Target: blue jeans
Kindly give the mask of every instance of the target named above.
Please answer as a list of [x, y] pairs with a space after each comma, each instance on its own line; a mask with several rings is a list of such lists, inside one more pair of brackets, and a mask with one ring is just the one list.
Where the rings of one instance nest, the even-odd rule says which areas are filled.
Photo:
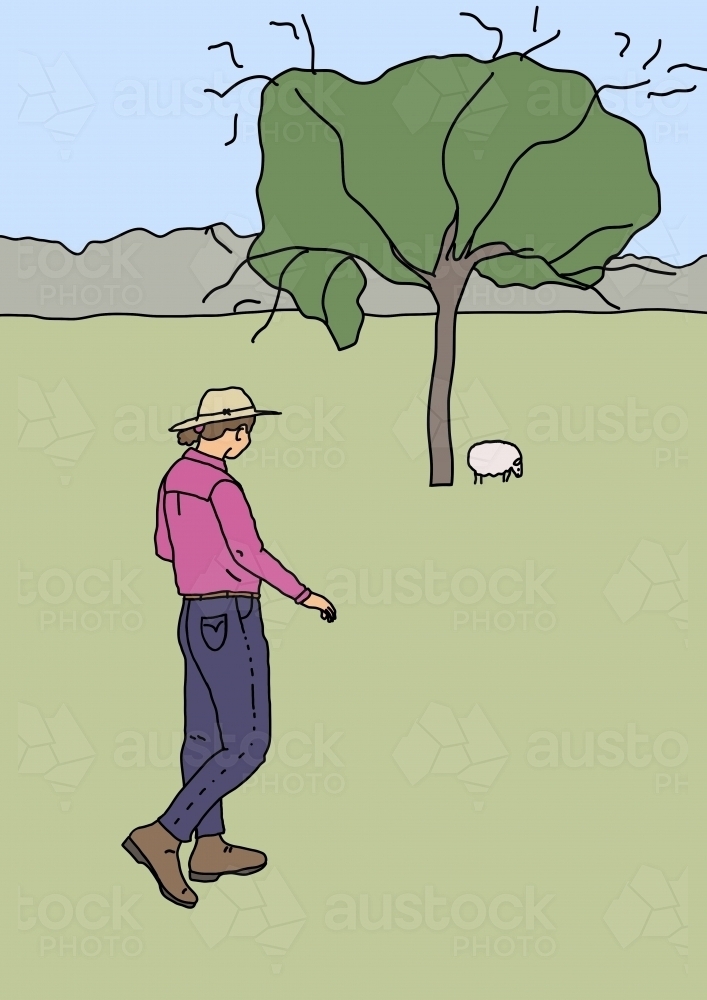
[[262, 765], [270, 744], [271, 728], [268, 646], [263, 629], [259, 600], [247, 596], [184, 600], [179, 622], [179, 641], [185, 660], [184, 706], [185, 710], [185, 735], [181, 758], [183, 786], [159, 821], [175, 837], [184, 842], [189, 841], [196, 830], [198, 837], [224, 833], [221, 798], [245, 782]]

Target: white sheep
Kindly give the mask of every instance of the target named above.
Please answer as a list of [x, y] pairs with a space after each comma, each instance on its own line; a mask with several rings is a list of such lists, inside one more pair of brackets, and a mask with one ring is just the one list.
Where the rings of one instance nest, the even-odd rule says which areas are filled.
[[518, 447], [510, 442], [496, 440], [479, 442], [473, 445], [469, 450], [467, 458], [468, 464], [474, 473], [474, 484], [479, 483], [483, 484], [484, 477], [493, 477], [501, 475], [503, 483], [508, 482], [512, 472], [518, 479], [523, 475], [522, 455]]

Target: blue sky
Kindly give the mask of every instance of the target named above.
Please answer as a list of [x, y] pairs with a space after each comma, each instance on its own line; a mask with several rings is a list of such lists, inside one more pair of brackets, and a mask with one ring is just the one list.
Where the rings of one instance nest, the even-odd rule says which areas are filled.
[[[117, 3], [35, 1], [6, 11], [0, 47], [0, 120], [2, 131], [0, 234], [60, 240], [73, 249], [139, 225], [160, 234], [179, 226], [203, 226], [223, 220], [241, 234], [257, 231], [260, 224], [254, 189], [260, 167], [256, 123], [261, 82], [246, 84], [223, 101], [202, 93], [204, 86], [224, 89], [241, 75], [278, 72], [292, 65], [308, 65], [309, 53], [303, 31], [297, 42], [289, 29], [268, 26], [270, 20], [297, 21], [304, 12], [315, 38], [318, 67], [337, 69], [357, 79], [372, 78], [394, 63], [424, 55], [463, 51], [489, 59], [498, 39], [458, 13], [466, 9], [504, 30], [504, 51], [523, 50], [561, 29], [561, 37], [536, 55], [547, 65], [580, 70], [599, 83], [628, 84], [646, 77], [641, 68], [662, 38], [661, 53], [649, 68], [652, 86], [638, 91], [603, 93], [605, 107], [634, 121], [646, 134], [653, 172], [661, 185], [663, 209], [660, 219], [635, 239], [629, 249], [677, 264], [690, 262], [707, 251], [707, 73], [666, 70], [679, 61], [707, 65], [707, 20], [700, 0], [659, 4], [636, 0], [596, 0], [590, 5], [554, 1], [540, 4], [537, 34], [532, 31], [535, 4], [511, 0], [500, 2], [411, 4], [389, 0], [359, 0], [348, 4], [307, 0], [307, 4], [221, 2], [190, 4], [177, 0], [123, 0]], [[647, 89], [662, 90], [698, 84], [696, 92], [647, 101]], [[208, 52], [209, 44], [231, 40], [244, 70], [235, 70], [225, 48]], [[239, 113], [239, 141], [227, 147], [235, 110]], [[625, 42], [613, 33], [626, 31], [632, 42], [622, 59], [618, 55]]]

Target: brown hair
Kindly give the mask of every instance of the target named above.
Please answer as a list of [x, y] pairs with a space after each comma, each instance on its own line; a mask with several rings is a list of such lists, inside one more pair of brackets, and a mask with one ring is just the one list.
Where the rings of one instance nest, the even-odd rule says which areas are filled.
[[177, 442], [183, 446], [190, 446], [198, 443], [201, 438], [212, 441], [220, 438], [227, 430], [237, 430], [244, 427], [250, 433], [256, 419], [255, 416], [236, 418], [219, 421], [205, 422], [200, 433], [194, 428], [187, 429], [177, 433]]

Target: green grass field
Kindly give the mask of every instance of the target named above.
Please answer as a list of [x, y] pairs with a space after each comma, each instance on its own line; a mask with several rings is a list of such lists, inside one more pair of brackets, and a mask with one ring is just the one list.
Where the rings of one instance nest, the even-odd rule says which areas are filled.
[[[368, 319], [357, 348], [338, 354], [322, 325], [284, 314], [251, 346], [258, 318], [158, 320], [113, 317], [81, 322], [2, 321], [7, 369], [22, 384], [22, 433], [5, 499], [12, 554], [19, 564], [19, 597], [9, 601], [12, 650], [7, 672], [10, 708], [24, 704], [7, 863], [8, 899], [19, 885], [20, 915], [8, 933], [12, 998], [245, 996], [295, 998], [488, 997], [548, 1000], [688, 997], [683, 873], [698, 839], [688, 826], [687, 746], [701, 720], [687, 643], [685, 552], [698, 504], [688, 488], [688, 428], [703, 404], [705, 318], [677, 313], [617, 315], [483, 316], [460, 319], [455, 384], [456, 483], [452, 489], [429, 489], [423, 404], [433, 352], [432, 318]], [[156, 485], [180, 450], [165, 427], [193, 412], [205, 388], [242, 385], [261, 407], [284, 410], [284, 419], [259, 422], [251, 451], [230, 469], [245, 487], [264, 539], [309, 586], [332, 597], [340, 616], [331, 627], [269, 591], [264, 610], [270, 636], [274, 735], [268, 764], [226, 804], [230, 841], [266, 850], [271, 865], [256, 877], [198, 887], [201, 901], [192, 913], [165, 903], [150, 878], [119, 846], [129, 830], [161, 813], [177, 788], [182, 669], [175, 631], [179, 604], [169, 567], [152, 554]], [[513, 440], [524, 454], [524, 479], [475, 485], [464, 456], [473, 439]]]

